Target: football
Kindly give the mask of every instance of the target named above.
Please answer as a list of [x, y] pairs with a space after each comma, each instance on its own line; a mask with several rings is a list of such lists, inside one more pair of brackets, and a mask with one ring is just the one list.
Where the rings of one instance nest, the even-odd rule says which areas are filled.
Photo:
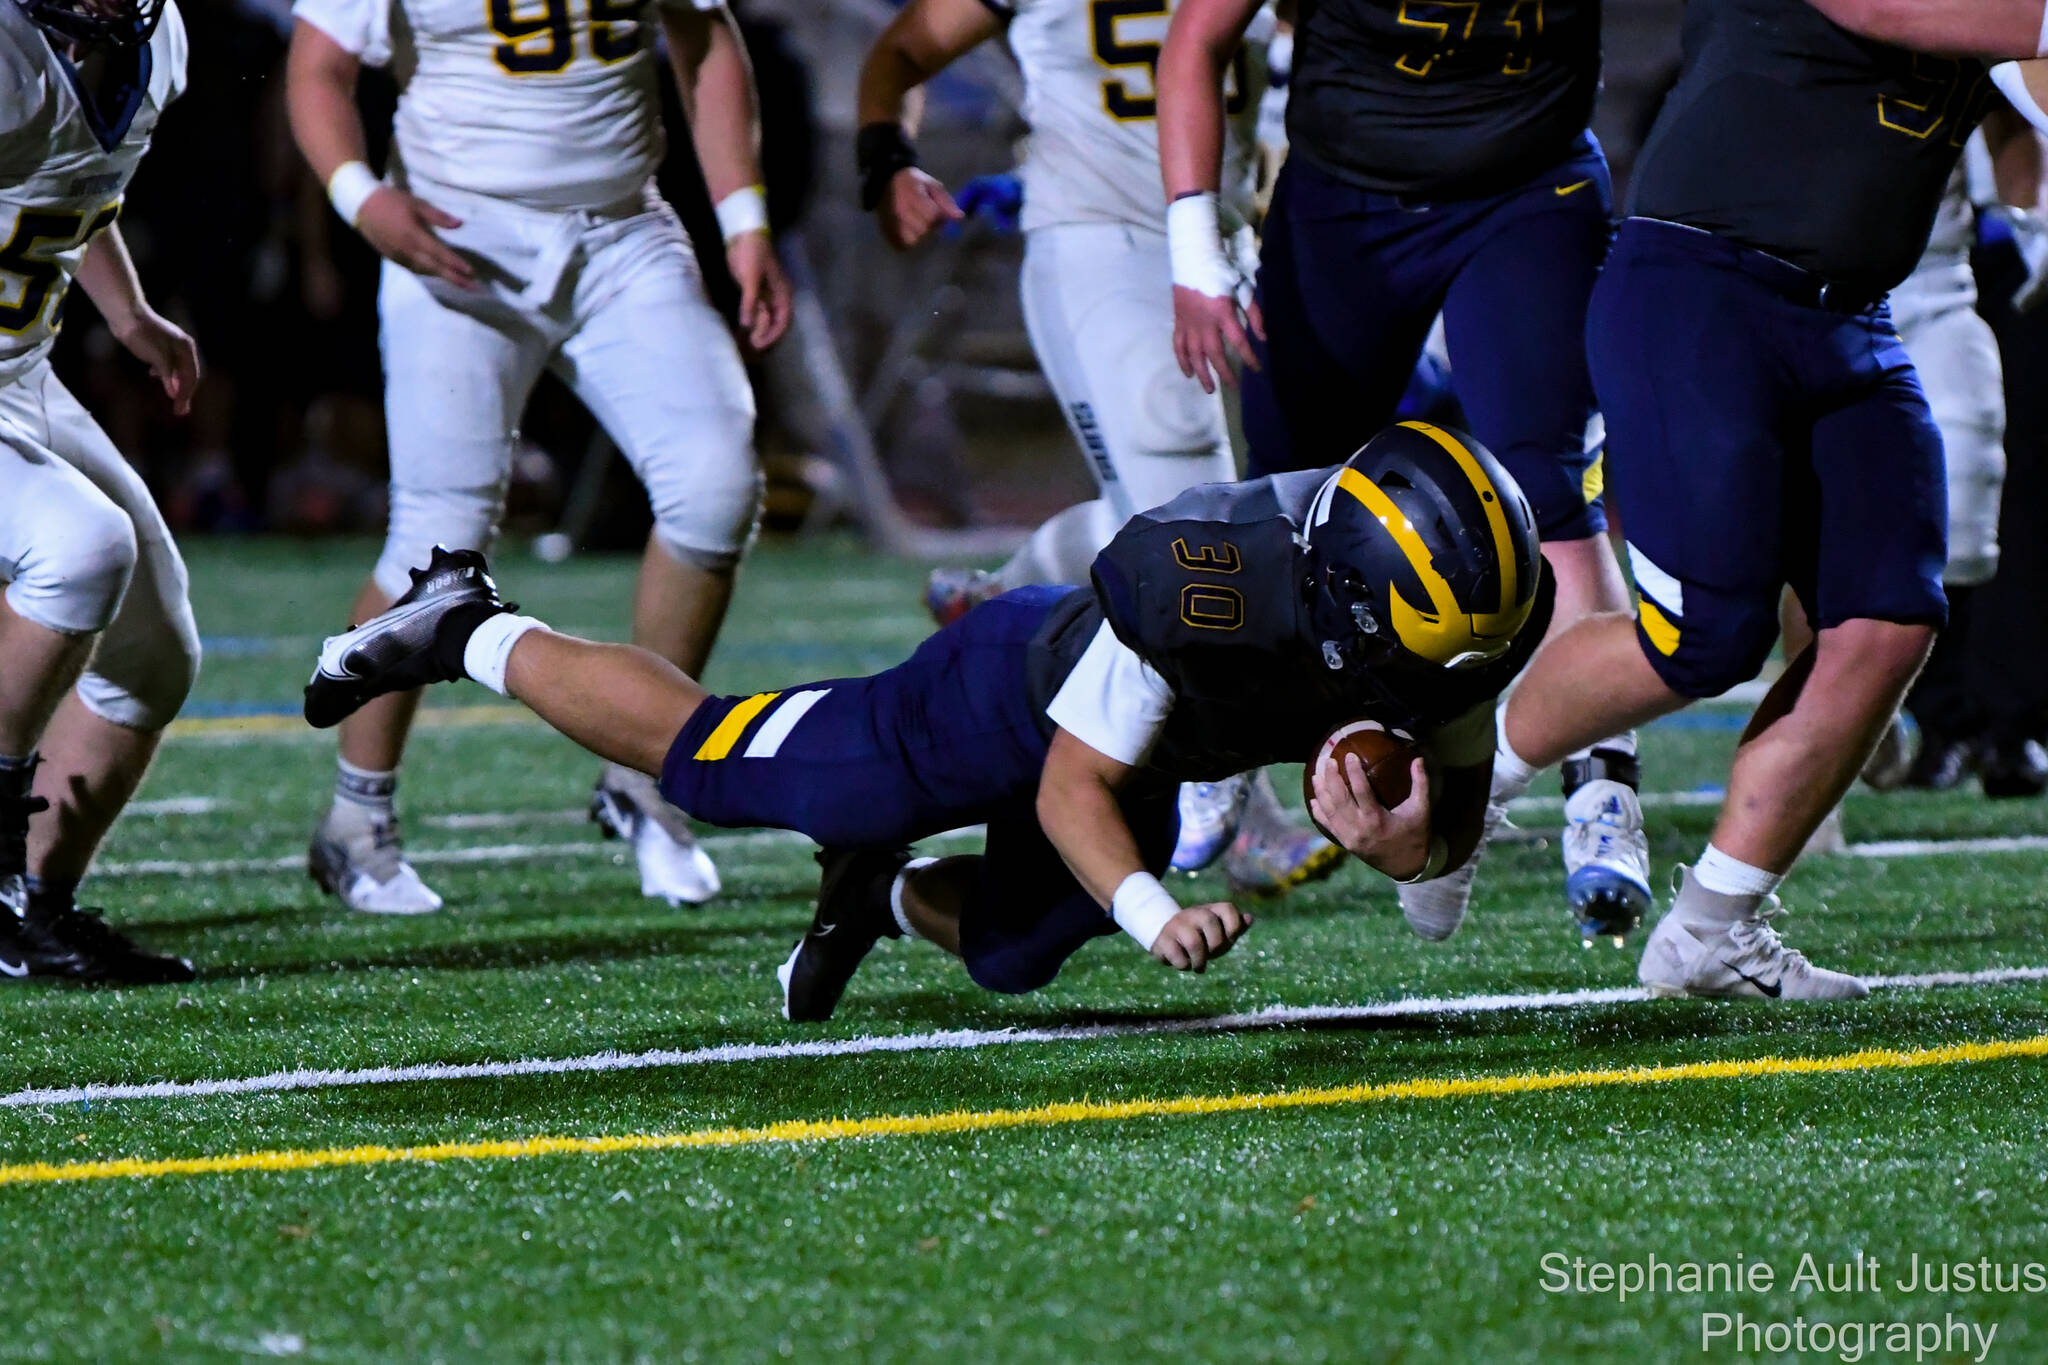
[[1373, 721], [1361, 720], [1341, 725], [1325, 736], [1303, 771], [1303, 799], [1305, 809], [1314, 796], [1314, 775], [1327, 757], [1341, 764], [1346, 757], [1356, 755], [1364, 767], [1369, 784], [1376, 798], [1389, 809], [1402, 805], [1411, 793], [1411, 764], [1422, 754], [1417, 746]]

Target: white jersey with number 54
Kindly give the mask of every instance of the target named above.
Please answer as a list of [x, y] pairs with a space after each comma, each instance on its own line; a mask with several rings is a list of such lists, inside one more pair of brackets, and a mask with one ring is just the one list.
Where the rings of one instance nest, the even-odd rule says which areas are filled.
[[[1028, 229], [1070, 222], [1123, 222], [1164, 231], [1164, 202], [1157, 133], [1156, 68], [1175, 0], [982, 0], [1010, 20], [1007, 38], [1027, 84], [1023, 113], [1032, 130], [1021, 173], [1024, 184], [1023, 226]], [[1221, 185], [1225, 203], [1242, 214], [1249, 208], [1256, 155], [1255, 133], [1259, 100], [1266, 84], [1264, 50], [1275, 29], [1271, 10], [1259, 11], [1226, 77], [1226, 133]]]
[[297, 0], [292, 12], [369, 65], [390, 65], [403, 86], [394, 125], [393, 179], [428, 192], [438, 185], [551, 211], [614, 205], [637, 193], [653, 173], [662, 152], [654, 42], [657, 7], [717, 9], [721, 0]]
[[17, 3], [0, 3], [0, 383], [11, 380], [48, 352], [63, 313], [65, 295], [92, 236], [116, 220], [125, 190], [146, 150], [160, 114], [185, 88], [187, 43], [182, 17], [174, 4], [168, 5], [149, 44], [138, 54], [132, 80], [103, 79], [91, 103], [81, 96], [77, 70], [59, 54]]

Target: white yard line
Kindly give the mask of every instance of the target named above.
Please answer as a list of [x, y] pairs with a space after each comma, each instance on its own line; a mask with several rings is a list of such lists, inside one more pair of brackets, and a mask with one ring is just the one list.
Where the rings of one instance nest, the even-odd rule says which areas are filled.
[[[728, 1044], [688, 1050], [657, 1050], [635, 1053], [603, 1052], [569, 1058], [470, 1063], [436, 1063], [356, 1069], [296, 1069], [251, 1077], [25, 1089], [0, 1096], [0, 1109], [134, 1099], [174, 1099], [317, 1090], [374, 1085], [648, 1070], [726, 1063], [918, 1052], [958, 1051], [1019, 1044], [1080, 1042], [1106, 1039], [1211, 1034], [1390, 1018], [1572, 1008], [1648, 1001], [1649, 995], [1637, 987], [1530, 994], [1419, 998], [1360, 1005], [1295, 1007], [1276, 1006], [1256, 1011], [1190, 1019], [1026, 1029], [962, 1030], [772, 1044]], [[1888, 989], [1991, 985], [2048, 980], [2048, 967], [2021, 967], [1958, 973], [1933, 973], [1867, 978], [1873, 988]]]
[[2048, 851], [2048, 835], [1963, 838], [1948, 840], [1904, 840], [1876, 841], [1849, 844], [1843, 851], [1846, 855], [1868, 858], [1905, 858], [1955, 854], [1979, 854]]

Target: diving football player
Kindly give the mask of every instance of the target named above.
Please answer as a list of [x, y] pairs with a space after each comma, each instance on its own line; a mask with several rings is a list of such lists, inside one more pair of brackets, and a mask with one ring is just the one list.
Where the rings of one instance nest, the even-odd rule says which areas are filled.
[[[1388, 430], [1336, 468], [1195, 488], [1130, 522], [1096, 560], [1091, 588], [1022, 588], [979, 605], [890, 671], [746, 696], [713, 696], [657, 655], [560, 636], [504, 609], [477, 553], [440, 551], [391, 611], [326, 643], [305, 698], [309, 722], [330, 725], [374, 695], [464, 675], [518, 699], [583, 747], [652, 775], [677, 806], [710, 824], [798, 829], [824, 846], [815, 922], [780, 969], [790, 1019], [827, 1018], [859, 963], [880, 937], [922, 937], [961, 957], [972, 980], [993, 991], [1026, 992], [1047, 984], [1080, 946], [1120, 927], [1166, 965], [1198, 971], [1241, 936], [1249, 920], [1228, 903], [1182, 908], [1159, 881], [1176, 840], [1176, 784], [1309, 757], [1335, 725], [1366, 717], [1423, 742], [1409, 800], [1390, 812], [1374, 798], [1356, 759], [1317, 771], [1313, 814], [1344, 847], [1390, 877], [1421, 882], [1459, 867], [1477, 841], [1486, 802], [1496, 699], [1543, 636], [1553, 595], [1526, 502], [1508, 474], [1474, 440], [1416, 422]], [[983, 854], [935, 860], [913, 857], [914, 841], [977, 822], [988, 826]]]

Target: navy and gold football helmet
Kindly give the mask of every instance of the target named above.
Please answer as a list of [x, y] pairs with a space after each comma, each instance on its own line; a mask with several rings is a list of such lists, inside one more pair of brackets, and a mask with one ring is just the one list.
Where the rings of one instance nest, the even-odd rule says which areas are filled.
[[1412, 420], [1380, 432], [1331, 475], [1317, 495], [1306, 526], [1310, 618], [1332, 669], [1468, 670], [1505, 656], [1532, 615], [1541, 576], [1538, 533], [1527, 500], [1516, 482], [1484, 446], [1467, 434]]

